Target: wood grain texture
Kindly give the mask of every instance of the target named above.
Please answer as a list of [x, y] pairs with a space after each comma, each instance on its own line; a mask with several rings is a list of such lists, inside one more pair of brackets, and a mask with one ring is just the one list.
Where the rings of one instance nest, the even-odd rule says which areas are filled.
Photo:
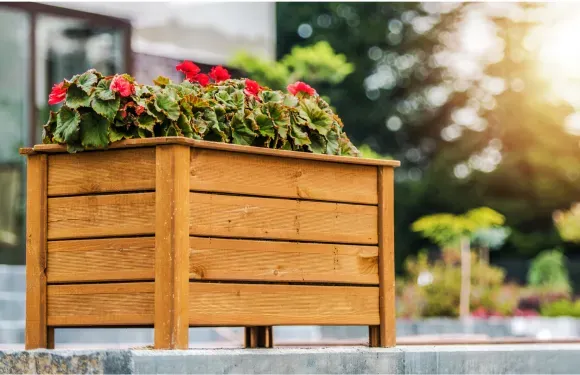
[[378, 220], [379, 238], [379, 262], [380, 306], [380, 347], [392, 347], [396, 345], [395, 279], [394, 258], [394, 169], [386, 167], [379, 167], [378, 192], [379, 190], [379, 216]]
[[111, 237], [138, 235], [153, 235], [155, 228], [155, 193], [134, 193], [132, 194], [120, 194], [70, 197], [56, 197], [48, 199], [48, 240], [63, 239]]
[[57, 327], [78, 326], [152, 325], [154, 320], [154, 282], [146, 283], [120, 283], [65, 285], [48, 285], [48, 325]]
[[253, 195], [352, 203], [377, 204], [377, 169], [372, 166], [322, 162], [311, 160], [284, 158], [263, 155], [243, 154], [213, 150], [192, 148], [191, 155], [191, 180], [190, 187], [192, 191], [216, 192], [231, 193], [241, 195]]
[[291, 242], [191, 237], [190, 244], [189, 277], [193, 279], [210, 280], [230, 280], [271, 281], [318, 282], [378, 285], [378, 248], [374, 246], [298, 243]]
[[[155, 146], [165, 144], [179, 144], [197, 148], [219, 150], [244, 153], [275, 156], [287, 158], [325, 161], [351, 164], [400, 167], [400, 162], [395, 160], [372, 159], [344, 156], [328, 155], [274, 149], [252, 146], [247, 146], [217, 142], [198, 140], [182, 137], [157, 137], [155, 138], [131, 139], [116, 142], [110, 145], [108, 149], [113, 149], [143, 147]], [[39, 144], [31, 148], [21, 148], [20, 153], [25, 154], [33, 152], [40, 153], [63, 153], [67, 152], [66, 146], [54, 144]]]
[[156, 147], [156, 173], [155, 268], [155, 302], [154, 345], [156, 349], [187, 349], [189, 341], [188, 334], [188, 307], [189, 281], [188, 277], [189, 253], [189, 173], [190, 148], [182, 145], [161, 145]]
[[282, 199], [223, 195], [200, 193], [190, 193], [190, 234], [204, 236], [272, 239], [361, 244], [377, 244], [377, 207], [347, 204], [302, 201]]
[[189, 318], [191, 326], [222, 326], [295, 325], [379, 325], [379, 300], [377, 287], [312, 286], [294, 285], [218, 283], [208, 283], [190, 282]]
[[64, 196], [96, 193], [111, 192], [154, 191], [155, 187], [155, 148], [148, 148], [87, 152], [81, 152], [73, 154], [55, 154], [49, 156], [48, 191], [48, 196]]
[[26, 318], [25, 349], [47, 348], [47, 299], [46, 292], [47, 284], [45, 272], [46, 268], [47, 224], [47, 155], [29, 155], [27, 167], [27, 191], [26, 214]]
[[47, 279], [49, 283], [63, 283], [97, 281], [119, 281], [154, 280], [155, 256], [155, 237], [139, 237], [137, 238], [119, 238], [76, 240], [50, 241], [48, 245]]

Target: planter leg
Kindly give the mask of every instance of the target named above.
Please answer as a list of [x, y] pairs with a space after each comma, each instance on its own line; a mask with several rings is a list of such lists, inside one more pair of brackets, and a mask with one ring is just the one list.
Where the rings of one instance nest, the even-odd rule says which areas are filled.
[[155, 246], [155, 305], [154, 328], [154, 348], [159, 349], [187, 349], [189, 341], [188, 333], [189, 325], [188, 303], [189, 293], [189, 189], [190, 151], [189, 147], [181, 145], [161, 145], [156, 147], [156, 192], [155, 197], [156, 203]]
[[379, 334], [380, 338], [379, 343], [379, 347], [392, 347], [396, 345], [395, 289], [394, 260], [394, 168], [390, 167], [378, 166], [378, 188], [379, 198], [378, 207], [379, 211], [378, 220], [379, 268], [379, 309], [380, 321]]
[[272, 326], [256, 326], [254, 327], [245, 327], [245, 348], [273, 348], [273, 330]]
[[48, 344], [47, 339], [48, 330], [47, 323], [47, 289], [46, 270], [47, 236], [47, 154], [28, 155], [27, 172], [26, 237], [26, 314], [25, 349], [47, 348]]
[[48, 327], [47, 332], [47, 348], [50, 349], [54, 349], [55, 347], [55, 328], [53, 327]]
[[369, 326], [369, 347], [380, 347], [380, 326]]

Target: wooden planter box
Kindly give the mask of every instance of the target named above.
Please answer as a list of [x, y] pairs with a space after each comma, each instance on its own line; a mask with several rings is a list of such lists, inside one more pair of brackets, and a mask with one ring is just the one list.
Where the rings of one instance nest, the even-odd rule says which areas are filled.
[[55, 327], [154, 326], [155, 348], [188, 348], [188, 327], [217, 326], [245, 326], [247, 347], [271, 347], [273, 325], [369, 325], [370, 346], [395, 346], [393, 202], [393, 171], [399, 162], [300, 153], [168, 137], [123, 141], [106, 150], [69, 154], [59, 145], [40, 145], [20, 151], [27, 156], [27, 246], [26, 349], [53, 347]]

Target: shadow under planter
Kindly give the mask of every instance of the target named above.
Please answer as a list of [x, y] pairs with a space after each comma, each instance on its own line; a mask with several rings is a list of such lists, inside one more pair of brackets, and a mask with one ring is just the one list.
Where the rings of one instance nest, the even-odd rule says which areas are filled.
[[395, 346], [393, 202], [393, 171], [400, 162], [313, 154], [193, 140], [177, 137], [124, 140], [105, 150], [70, 154], [60, 145], [42, 145], [20, 150], [28, 158], [27, 181], [26, 349], [53, 347], [55, 327], [154, 327], [154, 348], [183, 350], [188, 344], [188, 327], [221, 326], [244, 326], [246, 347], [273, 347], [272, 325], [369, 325], [370, 346]]

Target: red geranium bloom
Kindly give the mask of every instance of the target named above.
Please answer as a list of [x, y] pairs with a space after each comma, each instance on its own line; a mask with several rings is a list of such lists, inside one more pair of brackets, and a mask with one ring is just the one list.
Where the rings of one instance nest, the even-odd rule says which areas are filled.
[[258, 96], [258, 94], [262, 89], [259, 84], [255, 81], [248, 79], [245, 80], [246, 87], [244, 91], [246, 95], [250, 95], [256, 97]]
[[296, 95], [297, 93], [302, 92], [307, 93], [307, 94], [312, 96], [312, 95], [316, 94], [316, 92], [312, 87], [305, 83], [300, 81], [298, 81], [293, 84], [287, 85], [287, 89], [292, 95]]
[[139, 105], [135, 110], [135, 111], [137, 115], [141, 115], [145, 110], [145, 107]]
[[230, 75], [228, 71], [220, 65], [220, 66], [213, 67], [210, 72], [209, 75], [215, 82], [220, 82], [226, 80], [230, 78]]
[[209, 82], [210, 78], [208, 75], [204, 74], [198, 74], [196, 75], [189, 80], [192, 82], [196, 82], [200, 84], [202, 86], [206, 86]]
[[186, 77], [186, 79], [192, 81], [193, 78], [199, 73], [201, 69], [195, 64], [193, 62], [189, 61], [186, 60], [176, 66], [176, 70], [184, 73]]
[[64, 81], [57, 84], [53, 85], [51, 92], [49, 95], [48, 105], [53, 105], [57, 104], [61, 102], [65, 99], [67, 91], [67, 89], [64, 85]]
[[115, 76], [112, 81], [110, 86], [110, 90], [114, 92], [119, 92], [122, 97], [126, 97], [129, 96], [135, 92], [135, 90], [134, 85], [130, 83], [127, 79], [122, 76]]

